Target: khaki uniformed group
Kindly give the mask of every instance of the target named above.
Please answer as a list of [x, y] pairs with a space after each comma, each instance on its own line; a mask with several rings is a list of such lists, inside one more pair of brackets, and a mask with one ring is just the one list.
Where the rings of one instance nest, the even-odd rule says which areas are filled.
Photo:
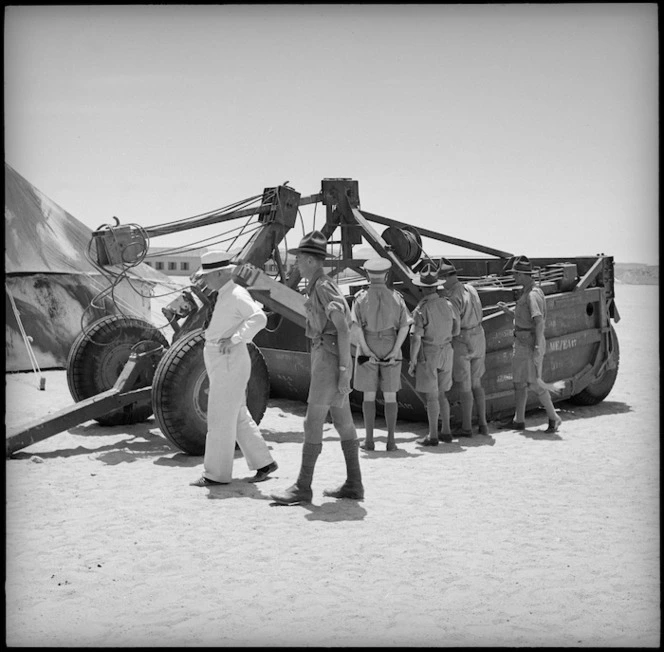
[[[315, 466], [322, 449], [323, 427], [329, 415], [338, 433], [346, 467], [346, 479], [340, 486], [323, 491], [326, 496], [361, 500], [364, 496], [358, 449], [375, 450], [376, 393], [382, 392], [387, 433], [386, 451], [396, 451], [395, 433], [398, 413], [397, 394], [401, 388], [402, 346], [410, 333], [408, 374], [414, 379], [414, 389], [425, 398], [429, 434], [416, 442], [423, 447], [438, 446], [440, 441], [451, 442], [453, 437], [472, 437], [473, 408], [476, 412], [479, 434], [488, 435], [485, 396], [481, 381], [485, 371], [486, 342], [482, 321], [482, 306], [476, 288], [458, 280], [458, 271], [448, 258], [424, 263], [412, 283], [421, 288], [423, 296], [411, 314], [401, 294], [388, 285], [391, 261], [378, 257], [367, 260], [363, 266], [370, 285], [355, 295], [351, 310], [340, 288], [324, 271], [324, 260], [329, 257], [325, 235], [318, 230], [305, 235], [297, 248], [292, 249], [299, 272], [306, 281], [306, 337], [310, 340], [311, 380], [307, 402], [300, 472], [292, 486], [270, 495], [276, 503], [287, 505], [311, 502]], [[231, 479], [235, 442], [240, 446], [250, 469], [257, 470], [252, 482], [265, 481], [278, 467], [246, 407], [245, 391], [251, 369], [246, 344], [266, 324], [265, 314], [247, 291], [233, 283], [230, 256], [219, 251], [205, 254], [197, 276], [218, 292], [217, 303], [206, 332], [205, 361], [210, 383], [204, 474], [193, 485], [227, 484]], [[536, 392], [549, 417], [549, 432], [557, 432], [561, 422], [541, 379], [546, 309], [543, 292], [533, 284], [531, 261], [520, 255], [508, 271], [525, 288], [513, 311], [501, 302], [498, 307], [514, 317], [513, 380], [515, 388], [516, 408], [514, 417], [500, 428], [525, 429], [525, 407], [528, 388]], [[349, 395], [353, 388], [361, 393], [365, 440], [359, 442], [350, 408]], [[450, 408], [447, 395], [454, 382], [458, 383], [462, 415], [461, 427], [453, 432], [450, 426]]]

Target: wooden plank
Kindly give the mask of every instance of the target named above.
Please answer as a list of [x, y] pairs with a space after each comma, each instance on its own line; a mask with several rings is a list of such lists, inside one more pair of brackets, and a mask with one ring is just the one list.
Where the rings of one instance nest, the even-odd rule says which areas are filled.
[[115, 387], [63, 409], [52, 415], [31, 422], [24, 426], [12, 429], [6, 438], [6, 452], [7, 458], [13, 453], [32, 444], [45, 439], [91, 419], [101, 416], [115, 409], [120, 408], [140, 400], [149, 399], [151, 395], [152, 387], [149, 386], [123, 393]]

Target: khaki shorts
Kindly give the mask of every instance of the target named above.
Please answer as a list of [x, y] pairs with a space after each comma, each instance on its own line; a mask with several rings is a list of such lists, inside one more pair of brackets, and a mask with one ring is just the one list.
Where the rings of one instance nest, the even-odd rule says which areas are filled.
[[422, 344], [418, 356], [418, 361], [415, 369], [416, 391], [426, 393], [448, 392], [452, 385], [453, 359], [453, 348], [449, 343], [441, 347], [436, 345], [428, 345]]
[[476, 386], [480, 385], [481, 379], [485, 372], [486, 340], [484, 331], [482, 327], [463, 332], [465, 337], [465, 342], [455, 337], [452, 343], [454, 353], [453, 378], [455, 382], [472, 386]]
[[[372, 363], [368, 361], [361, 364], [356, 359], [354, 371], [353, 389], [363, 392], [375, 392], [379, 389], [383, 392], [393, 393], [401, 389], [401, 359], [395, 364], [388, 365]], [[378, 337], [371, 334], [365, 334], [365, 341], [373, 353], [380, 359], [388, 355], [391, 351], [396, 340], [396, 336]]]
[[537, 380], [537, 371], [534, 358], [534, 353], [535, 337], [534, 333], [523, 331], [515, 335], [513, 350], [512, 369], [513, 383], [517, 385], [536, 384]]
[[339, 359], [337, 354], [329, 350], [321, 343], [313, 343], [311, 351], [311, 379], [307, 402], [313, 404], [341, 407], [345, 402], [349, 402], [349, 395], [338, 392], [339, 372]]

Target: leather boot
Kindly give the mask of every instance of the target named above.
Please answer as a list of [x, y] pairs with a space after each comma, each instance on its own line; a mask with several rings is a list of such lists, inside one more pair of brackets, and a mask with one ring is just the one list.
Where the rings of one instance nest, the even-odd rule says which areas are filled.
[[315, 465], [318, 457], [322, 449], [322, 444], [316, 444], [304, 443], [302, 451], [302, 462], [298, 478], [295, 484], [283, 491], [270, 494], [270, 497], [276, 502], [283, 504], [308, 503], [311, 502], [313, 495], [311, 487]]
[[348, 440], [342, 440], [341, 444], [346, 463], [347, 473], [347, 478], [345, 483], [336, 489], [324, 490], [323, 495], [336, 498], [347, 498], [359, 500], [364, 499], [364, 489], [362, 483], [359, 461], [358, 445], [359, 443], [357, 439], [350, 439]]

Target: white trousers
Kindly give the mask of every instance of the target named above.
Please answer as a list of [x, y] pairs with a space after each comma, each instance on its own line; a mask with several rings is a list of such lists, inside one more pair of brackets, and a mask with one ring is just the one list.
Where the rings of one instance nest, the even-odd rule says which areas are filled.
[[217, 344], [206, 343], [204, 350], [204, 360], [209, 379], [209, 386], [206, 441], [204, 459], [204, 477], [219, 482], [231, 482], [236, 440], [251, 471], [261, 468], [271, 463], [273, 459], [256, 423], [251, 416], [246, 405], [246, 389], [251, 371], [251, 361], [246, 344], [242, 343], [234, 346], [228, 354], [219, 353]]

